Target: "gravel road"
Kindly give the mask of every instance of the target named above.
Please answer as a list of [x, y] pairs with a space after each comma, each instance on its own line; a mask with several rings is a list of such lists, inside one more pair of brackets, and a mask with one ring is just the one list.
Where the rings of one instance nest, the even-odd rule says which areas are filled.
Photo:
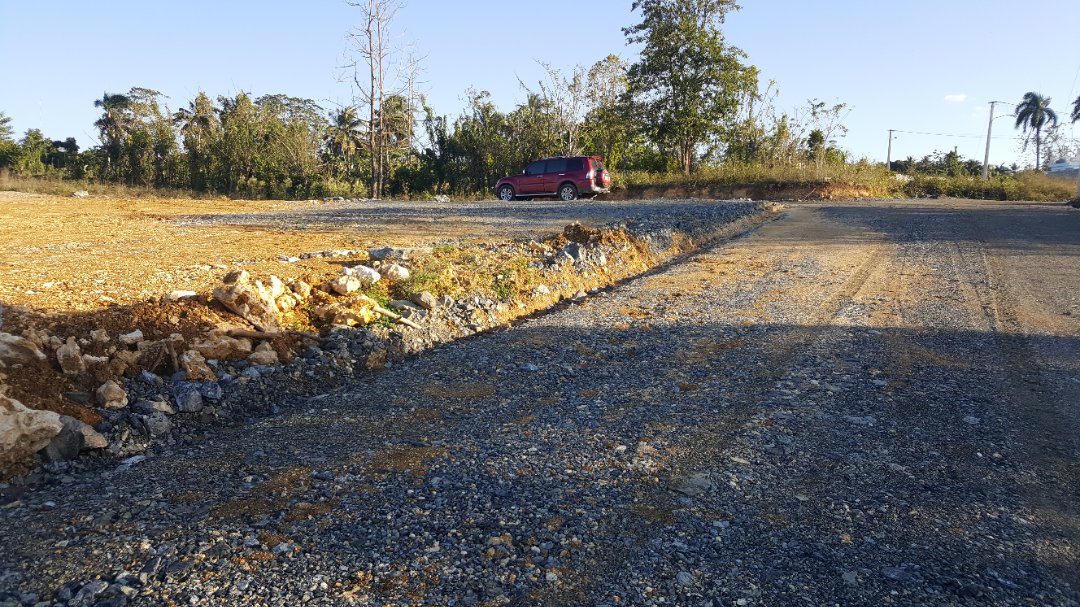
[[146, 605], [1080, 605], [1080, 250], [1080, 213], [1055, 205], [907, 201], [792, 205], [781, 218], [736, 241], [721, 244], [619, 287], [506, 330], [458, 342], [300, 403], [282, 403], [283, 412], [111, 470], [64, 478], [0, 509], [0, 604]]
[[382, 242], [392, 244], [439, 240], [511, 238], [520, 239], [536, 238], [561, 232], [566, 225], [575, 222], [596, 225], [617, 222], [631, 217], [639, 220], [672, 222], [680, 217], [687, 218], [715, 213], [716, 202], [700, 200], [635, 200], [625, 201], [579, 200], [571, 202], [542, 199], [526, 201], [462, 201], [448, 202], [373, 200], [358, 199], [311, 204], [302, 201], [290, 204], [289, 208], [267, 212], [234, 214], [193, 215], [176, 219], [177, 224], [196, 226], [245, 226], [263, 229], [309, 231], [351, 229], [362, 235], [377, 235]]

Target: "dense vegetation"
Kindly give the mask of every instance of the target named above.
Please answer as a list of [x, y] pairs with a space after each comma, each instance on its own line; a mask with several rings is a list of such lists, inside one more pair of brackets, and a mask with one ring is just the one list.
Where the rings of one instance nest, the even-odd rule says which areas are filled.
[[[245, 198], [308, 198], [340, 195], [413, 197], [485, 195], [497, 179], [542, 156], [588, 152], [604, 156], [623, 187], [646, 186], [661, 183], [759, 183], [845, 180], [876, 195], [949, 194], [996, 198], [1029, 194], [1012, 169], [997, 166], [991, 181], [978, 181], [982, 165], [951, 153], [893, 162], [890, 169], [915, 177], [898, 181], [882, 166], [850, 161], [837, 146], [848, 107], [815, 100], [789, 114], [775, 110], [776, 83], [761, 83], [759, 72], [741, 50], [726, 43], [721, 28], [727, 14], [738, 7], [733, 0], [637, 0], [632, 4], [642, 21], [624, 30], [628, 42], [642, 44], [641, 55], [631, 64], [613, 54], [586, 68], [578, 65], [566, 73], [543, 63], [547, 79], [508, 112], [494, 106], [488, 92], [469, 89], [467, 107], [457, 118], [438, 114], [415, 89], [415, 61], [393, 62], [384, 41], [397, 0], [366, 0], [354, 3], [362, 12], [362, 27], [349, 35], [356, 105], [328, 110], [309, 99], [280, 94], [253, 96], [246, 92], [215, 96], [202, 91], [182, 108], [170, 109], [162, 92], [139, 87], [91, 101], [102, 112], [95, 124], [100, 144], [81, 151], [74, 138], [54, 140], [31, 128], [16, 142], [7, 117], [0, 112], [0, 170], [18, 177], [49, 177], [156, 190], [168, 189]], [[1033, 133], [1037, 155], [1045, 144], [1049, 99], [1025, 96], [1026, 105], [1017, 108], [1017, 126]], [[1053, 187], [1039, 188], [1040, 196], [1060, 196]], [[388, 73], [399, 63], [411, 67], [400, 73]], [[1080, 115], [1080, 98], [1072, 117]]]

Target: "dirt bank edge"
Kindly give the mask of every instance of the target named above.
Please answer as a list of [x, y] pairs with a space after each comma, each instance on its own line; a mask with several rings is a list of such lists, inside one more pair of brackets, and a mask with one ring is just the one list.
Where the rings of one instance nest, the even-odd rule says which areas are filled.
[[[768, 203], [715, 203], [693, 214], [631, 219], [595, 228], [575, 224], [545, 241], [512, 242], [485, 246], [490, 255], [531, 254], [530, 269], [544, 281], [541, 288], [500, 298], [478, 295], [441, 298], [433, 310], [397, 308], [421, 328], [383, 322], [355, 327], [330, 327], [315, 338], [281, 336], [256, 342], [279, 355], [280, 364], [257, 364], [244, 360], [207, 360], [212, 378], [195, 378], [172, 363], [173, 373], [160, 372], [169, 357], [161, 356], [154, 365], [134, 363], [114, 376], [127, 400], [121, 407], [95, 406], [93, 392], [80, 403], [78, 391], [68, 391], [58, 403], [33, 402], [30, 406], [57, 411], [71, 420], [42, 452], [2, 471], [6, 490], [58, 478], [84, 469], [115, 465], [163, 445], [204, 440], [211, 432], [341, 388], [363, 374], [393, 366], [395, 362], [442, 344], [504, 326], [635, 277], [717, 241], [743, 233], [779, 215], [782, 207]], [[17, 399], [30, 383], [65, 383], [57, 353], [44, 338], [47, 360], [40, 364], [16, 365], [0, 370], [0, 390]], [[169, 327], [148, 327], [138, 321], [150, 318], [144, 311], [102, 323], [115, 351], [119, 337], [140, 329], [149, 342], [178, 341], [174, 353], [199, 336], [169, 332]], [[209, 297], [180, 302], [155, 301], [142, 306], [162, 310], [156, 319], [188, 314], [201, 321], [212, 318], [238, 321], [214, 307]], [[94, 344], [93, 334], [66, 334], [55, 341]], [[108, 374], [88, 372], [85, 383], [95, 384]]]

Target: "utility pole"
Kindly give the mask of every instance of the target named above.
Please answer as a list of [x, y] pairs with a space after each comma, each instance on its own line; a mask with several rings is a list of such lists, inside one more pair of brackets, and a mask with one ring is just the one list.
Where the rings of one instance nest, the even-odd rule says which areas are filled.
[[889, 136], [888, 147], [886, 167], [887, 170], [891, 171], [891, 148], [893, 137], [894, 129], [888, 129]]
[[994, 116], [994, 107], [997, 102], [992, 100], [990, 103], [989, 119], [987, 136], [985, 150], [983, 171], [982, 176], [983, 180], [988, 180], [989, 174], [988, 170], [989, 166], [989, 156], [992, 128]]
[[1080, 163], [1078, 163], [1077, 172], [1077, 192], [1076, 201], [1080, 203]]

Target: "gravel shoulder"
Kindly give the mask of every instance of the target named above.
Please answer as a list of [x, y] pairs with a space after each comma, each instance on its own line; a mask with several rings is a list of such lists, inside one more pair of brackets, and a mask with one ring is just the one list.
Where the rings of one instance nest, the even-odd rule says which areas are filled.
[[908, 201], [793, 205], [778, 222], [507, 330], [460, 341], [299, 402], [281, 401], [282, 412], [109, 470], [61, 478], [0, 510], [0, 597], [16, 604], [117, 605], [568, 605], [778, 605], [782, 604], [917, 605], [1080, 605], [1080, 408], [1080, 289], [1080, 214], [1060, 206]]

